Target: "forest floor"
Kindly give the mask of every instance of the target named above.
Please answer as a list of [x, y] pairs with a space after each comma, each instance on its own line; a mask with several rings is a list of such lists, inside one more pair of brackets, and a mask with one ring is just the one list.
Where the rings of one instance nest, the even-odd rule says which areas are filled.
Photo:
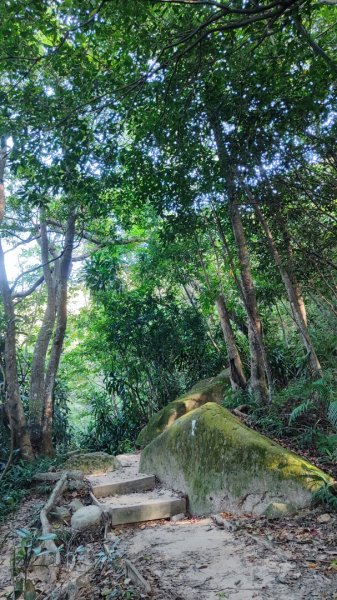
[[[337, 600], [337, 514], [321, 509], [303, 511], [296, 516], [275, 520], [250, 515], [240, 516], [222, 513], [220, 518], [189, 518], [165, 520], [116, 527], [103, 540], [103, 529], [68, 540], [64, 547], [62, 567], [56, 580], [48, 581], [33, 570], [28, 574], [35, 584], [38, 599], [59, 600], [128, 599], [154, 598], [160, 600], [208, 600], [223, 598], [242, 600], [258, 599], [301, 600], [309, 597], [324, 600]], [[13, 517], [0, 527], [0, 599], [14, 598], [11, 563], [14, 549], [20, 542], [16, 532], [18, 528], [30, 529], [39, 526], [39, 513], [44, 501], [40, 496], [33, 496], [24, 503]], [[150, 586], [151, 593], [136, 587], [125, 575], [124, 558], [129, 559]]]

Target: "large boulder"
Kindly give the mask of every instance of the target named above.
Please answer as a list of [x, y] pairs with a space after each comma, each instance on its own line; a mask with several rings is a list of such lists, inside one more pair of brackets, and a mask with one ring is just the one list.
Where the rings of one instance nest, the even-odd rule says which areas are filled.
[[286, 503], [296, 509], [309, 505], [313, 493], [326, 483], [333, 483], [332, 479], [307, 461], [246, 426], [229, 411], [214, 403], [207, 403], [201, 407], [179, 418], [172, 426], [157, 437], [142, 451], [140, 463], [140, 472], [153, 473], [166, 484], [188, 495], [190, 511], [194, 514], [201, 514], [226, 511], [260, 514], [272, 503]]
[[120, 464], [116, 457], [104, 452], [95, 452], [91, 453], [86, 453], [73, 455], [64, 463], [63, 468], [65, 470], [76, 471], [74, 470], [80, 471], [86, 474], [99, 474], [113, 471], [120, 468]]
[[145, 446], [174, 423], [178, 418], [203, 405], [208, 402], [212, 402], [219, 403], [223, 400], [225, 389], [230, 386], [230, 372], [227, 368], [215, 377], [200, 381], [182, 396], [167, 405], [152, 417], [149, 422], [141, 431], [137, 439], [136, 444], [141, 447]]

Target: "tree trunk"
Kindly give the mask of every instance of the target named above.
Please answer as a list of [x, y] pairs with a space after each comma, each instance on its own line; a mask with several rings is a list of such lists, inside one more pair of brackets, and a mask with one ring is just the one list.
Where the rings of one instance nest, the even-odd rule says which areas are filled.
[[[16, 344], [16, 330], [14, 306], [5, 266], [4, 253], [1, 238], [0, 240], [0, 290], [2, 295], [6, 322], [5, 349], [5, 368], [6, 390], [6, 404], [7, 404], [12, 440], [12, 448], [19, 449], [23, 459], [28, 460], [32, 460], [34, 456], [28, 433], [26, 421], [21, 400], [17, 367]], [[0, 144], [0, 225], [2, 224], [5, 214], [5, 210], [6, 202], [4, 184], [4, 176], [7, 154], [6, 139], [2, 136]]]
[[248, 333], [251, 363], [251, 371], [250, 386], [255, 396], [262, 402], [267, 402], [268, 396], [271, 401], [272, 379], [262, 336], [262, 327], [257, 305], [255, 290], [250, 265], [250, 260], [248, 247], [242, 223], [241, 215], [236, 198], [236, 192], [234, 184], [233, 168], [227, 154], [221, 123], [218, 115], [213, 112], [208, 114], [210, 124], [214, 134], [222, 176], [226, 183], [226, 188], [229, 204], [229, 212], [233, 231], [237, 248], [241, 277], [239, 284], [239, 289], [246, 309], [248, 325]]
[[215, 302], [220, 320], [221, 326], [226, 344], [229, 361], [231, 385], [233, 389], [246, 389], [247, 383], [244, 373], [243, 367], [238, 349], [235, 340], [231, 325], [228, 311], [225, 302], [224, 296], [220, 293]]
[[238, 251], [238, 255], [240, 267], [242, 290], [244, 297], [244, 301], [248, 317], [248, 334], [250, 350], [251, 364], [251, 375], [250, 386], [253, 392], [261, 402], [267, 402], [268, 394], [267, 378], [269, 386], [269, 394], [271, 389], [271, 377], [262, 338], [262, 326], [257, 306], [256, 294], [251, 271], [249, 253], [240, 212], [236, 202], [232, 202], [230, 209], [230, 213], [233, 230]]
[[20, 450], [22, 457], [27, 460], [32, 460], [34, 456], [30, 441], [20, 395], [16, 357], [16, 331], [14, 307], [4, 262], [4, 254], [1, 239], [0, 242], [0, 287], [2, 295], [6, 320], [5, 355], [6, 387], [7, 404], [11, 430], [13, 438], [13, 447]]
[[41, 257], [44, 277], [47, 289], [47, 303], [42, 323], [34, 349], [31, 370], [30, 392], [29, 399], [29, 424], [31, 443], [36, 450], [39, 450], [42, 442], [42, 430], [43, 408], [45, 389], [45, 371], [47, 354], [55, 323], [56, 315], [56, 286], [55, 282], [57, 265], [54, 262], [54, 275], [50, 267], [50, 257], [46, 223], [41, 210], [40, 232], [41, 236]]
[[4, 184], [4, 176], [6, 163], [7, 149], [6, 144], [6, 140], [3, 135], [0, 140], [0, 223], [2, 223], [4, 219], [5, 214], [6, 202]]
[[48, 456], [53, 455], [52, 430], [53, 406], [53, 399], [56, 377], [62, 352], [67, 323], [67, 308], [68, 282], [71, 269], [73, 248], [74, 244], [76, 216], [74, 212], [68, 219], [65, 240], [64, 252], [60, 261], [60, 269], [57, 290], [56, 311], [57, 311], [55, 332], [54, 333], [48, 366], [46, 371], [43, 410], [42, 439], [41, 450], [42, 454]]
[[322, 377], [322, 369], [307, 327], [307, 316], [304, 302], [293, 266], [293, 262], [291, 252], [291, 248], [286, 243], [287, 255], [287, 265], [284, 264], [276, 246], [272, 233], [266, 220], [258, 204], [253, 200], [254, 209], [258, 219], [266, 235], [270, 252], [278, 268], [287, 293], [295, 321], [302, 339], [303, 344], [308, 354], [310, 367], [313, 374], [318, 377]]

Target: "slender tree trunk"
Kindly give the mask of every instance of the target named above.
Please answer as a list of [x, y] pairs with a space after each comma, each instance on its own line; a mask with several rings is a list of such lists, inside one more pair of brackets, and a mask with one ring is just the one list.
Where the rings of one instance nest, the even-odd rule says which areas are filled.
[[[5, 352], [6, 405], [7, 404], [12, 440], [12, 448], [20, 450], [22, 458], [26, 460], [33, 460], [34, 456], [27, 428], [26, 420], [21, 400], [17, 366], [16, 343], [16, 335], [15, 312], [10, 287], [8, 281], [4, 258], [4, 253], [1, 238], [0, 240], [0, 289], [2, 296], [6, 321]], [[4, 175], [7, 155], [6, 140], [2, 136], [0, 146], [0, 225], [2, 224], [5, 214], [6, 200], [4, 186]]]
[[75, 232], [75, 227], [76, 217], [74, 212], [68, 219], [65, 240], [65, 245], [63, 255], [60, 262], [60, 268], [59, 279], [57, 289], [57, 295], [56, 308], [57, 312], [55, 332], [54, 333], [48, 366], [46, 371], [43, 410], [42, 439], [41, 450], [42, 454], [49, 456], [53, 454], [52, 431], [53, 405], [53, 399], [56, 377], [63, 347], [67, 323], [67, 314], [68, 282], [71, 269]]
[[6, 202], [4, 184], [4, 178], [6, 162], [7, 153], [6, 140], [3, 136], [0, 139], [0, 224], [3, 222], [5, 215]]
[[221, 123], [218, 115], [213, 112], [209, 116], [210, 125], [213, 131], [218, 153], [221, 173], [226, 183], [226, 190], [229, 202], [229, 212], [233, 231], [237, 248], [241, 277], [239, 284], [239, 289], [247, 312], [248, 330], [251, 364], [251, 371], [250, 386], [255, 396], [262, 402], [271, 401], [272, 379], [262, 336], [262, 325], [258, 310], [255, 289], [250, 264], [250, 257], [239, 208], [236, 198], [236, 191], [234, 185], [233, 170], [227, 155]]
[[233, 389], [246, 389], [247, 384], [239, 352], [235, 340], [231, 325], [228, 311], [225, 302], [224, 296], [220, 293], [215, 301], [224, 337], [226, 343], [229, 361], [231, 385]]
[[47, 303], [43, 319], [35, 346], [32, 360], [29, 403], [29, 424], [31, 441], [33, 446], [36, 450], [40, 449], [42, 438], [43, 405], [45, 392], [45, 371], [47, 354], [55, 323], [56, 315], [56, 276], [57, 264], [54, 263], [54, 274], [50, 267], [50, 257], [46, 223], [42, 212], [41, 214], [40, 230], [41, 236], [41, 255], [44, 277], [47, 289]]
[[28, 433], [26, 422], [21, 400], [18, 378], [16, 355], [16, 332], [14, 307], [6, 272], [2, 244], [0, 239], [0, 284], [3, 301], [6, 320], [5, 357], [6, 381], [6, 391], [8, 412], [13, 439], [13, 447], [19, 449], [23, 458], [29, 460], [33, 460], [34, 456]]
[[242, 290], [244, 297], [244, 301], [248, 317], [248, 333], [251, 361], [251, 375], [250, 386], [252, 390], [262, 403], [268, 399], [268, 393], [267, 378], [269, 386], [269, 393], [271, 388], [271, 377], [262, 338], [262, 325], [258, 310], [255, 289], [250, 264], [250, 258], [240, 212], [236, 202], [233, 202], [230, 208], [232, 226], [238, 250], [238, 255], [240, 267]]
[[293, 266], [291, 251], [291, 247], [287, 247], [287, 265], [285, 265], [275, 243], [272, 233], [266, 220], [257, 202], [253, 201], [253, 205], [258, 219], [267, 238], [269, 249], [279, 270], [283, 282], [285, 287], [295, 320], [305, 348], [308, 354], [310, 367], [313, 374], [318, 377], [322, 377], [322, 369], [307, 327], [307, 317], [305, 305]]

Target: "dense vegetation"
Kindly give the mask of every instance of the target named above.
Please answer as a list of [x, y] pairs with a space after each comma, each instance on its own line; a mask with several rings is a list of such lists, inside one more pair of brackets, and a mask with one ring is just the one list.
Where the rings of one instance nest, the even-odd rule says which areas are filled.
[[8, 0], [0, 5], [0, 140], [0, 250], [1, 324], [0, 357], [1, 430], [0, 457], [3, 463], [49, 456], [75, 446], [116, 452], [131, 449], [138, 432], [152, 414], [196, 382], [230, 368], [232, 389], [224, 396], [225, 406], [247, 405], [254, 425], [300, 448], [319, 453], [320, 459], [332, 464], [337, 459], [336, 335], [337, 313], [336, 292], [337, 88], [336, 4], [294, 0], [267, 2], [168, 0], [78, 0], [21, 2]]

